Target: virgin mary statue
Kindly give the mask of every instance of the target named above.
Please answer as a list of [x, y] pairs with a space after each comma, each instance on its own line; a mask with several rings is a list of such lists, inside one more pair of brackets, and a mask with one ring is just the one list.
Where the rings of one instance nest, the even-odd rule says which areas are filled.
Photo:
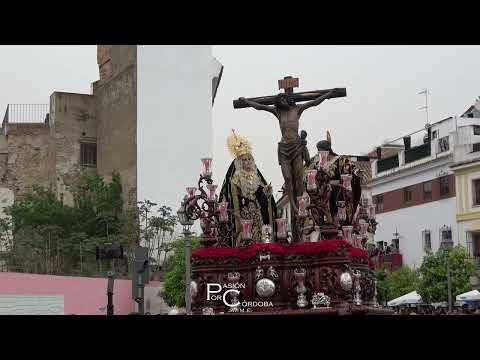
[[[275, 219], [277, 214], [276, 205], [272, 192], [271, 186], [266, 181], [259, 170], [258, 170], [253, 157], [250, 143], [245, 137], [237, 135], [232, 129], [232, 134], [228, 137], [227, 142], [229, 151], [234, 159], [228, 169], [220, 194], [219, 200], [228, 202], [230, 221], [234, 228], [232, 233], [231, 246], [236, 247], [247, 245], [252, 242], [261, 242], [265, 240], [265, 233], [261, 231], [267, 224], [272, 234], [275, 234]], [[242, 220], [252, 220], [252, 225], [251, 229], [252, 235], [251, 241], [242, 241], [241, 228]]]

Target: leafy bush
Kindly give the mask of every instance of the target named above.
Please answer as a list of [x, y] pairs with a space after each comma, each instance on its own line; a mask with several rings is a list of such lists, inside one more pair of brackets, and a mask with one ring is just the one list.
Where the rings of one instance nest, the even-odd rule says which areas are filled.
[[[164, 287], [160, 294], [166, 303], [170, 306], [185, 307], [185, 301], [185, 263], [184, 240], [180, 239], [175, 242], [174, 253], [171, 258], [172, 265], [170, 270], [167, 272]], [[191, 242], [192, 250], [200, 246], [199, 237], [192, 237]]]
[[384, 268], [377, 270], [377, 300], [381, 303], [387, 302], [417, 289], [419, 279], [416, 271], [408, 267], [403, 267], [393, 272], [389, 272]]
[[[122, 213], [122, 189], [119, 174], [113, 174], [112, 181], [108, 184], [99, 176], [85, 176], [79, 180], [73, 192], [74, 201], [72, 206], [68, 206], [52, 190], [37, 187], [6, 209], [10, 221], [3, 220], [0, 227], [2, 242], [7, 245], [8, 254], [6, 258], [8, 269], [12, 271], [72, 275], [104, 275], [105, 271], [95, 259], [95, 246], [107, 243], [118, 243], [127, 247], [137, 240], [124, 230], [126, 225], [137, 222], [134, 218], [129, 218]], [[127, 263], [123, 261], [117, 270], [126, 273]]]
[[440, 249], [435, 253], [431, 253], [424, 257], [424, 260], [420, 269], [420, 279], [418, 288], [418, 292], [424, 302], [430, 303], [448, 301], [447, 269], [447, 257], [449, 258], [452, 295], [452, 301], [455, 301], [455, 297], [460, 294], [471, 290], [470, 277], [475, 273], [475, 267], [472, 262], [468, 257], [466, 249], [460, 246], [453, 247], [453, 249], [446, 251]]

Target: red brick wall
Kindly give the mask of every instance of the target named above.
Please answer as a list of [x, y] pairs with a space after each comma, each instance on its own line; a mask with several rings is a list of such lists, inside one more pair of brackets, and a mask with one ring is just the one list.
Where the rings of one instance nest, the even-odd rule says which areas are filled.
[[448, 198], [455, 196], [455, 179], [453, 174], [448, 176], [449, 188], [449, 194], [440, 197], [440, 182], [439, 178], [433, 179], [431, 180], [432, 184], [432, 192], [431, 199], [424, 199], [423, 182], [412, 185], [408, 187], [412, 190], [412, 200], [406, 203], [404, 200], [404, 188], [398, 189], [381, 194], [377, 194], [375, 197], [375, 203], [378, 195], [383, 195], [383, 210], [377, 206], [377, 213], [383, 213], [405, 208], [419, 205]]

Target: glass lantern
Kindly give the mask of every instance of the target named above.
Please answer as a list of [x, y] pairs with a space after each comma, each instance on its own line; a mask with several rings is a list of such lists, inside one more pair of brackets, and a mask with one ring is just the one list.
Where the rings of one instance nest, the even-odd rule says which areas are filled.
[[344, 236], [345, 240], [349, 243], [352, 244], [353, 238], [352, 240], [353, 230], [353, 226], [349, 225], [347, 226], [343, 226], [342, 229]]
[[202, 174], [203, 178], [204, 177], [210, 178], [212, 175], [212, 166], [211, 168], [212, 162], [212, 158], [202, 158], [201, 160], [203, 165]]
[[277, 238], [281, 240], [283, 240], [287, 238], [286, 219], [284, 218], [278, 218], [276, 219], [277, 231]]
[[321, 169], [326, 170], [328, 161], [329, 151], [320, 151], [318, 152], [319, 160], [319, 165]]
[[343, 174], [341, 175], [342, 183], [343, 187], [347, 190], [351, 191], [352, 190], [351, 185], [352, 176], [348, 174]]
[[360, 229], [360, 233], [362, 236], [366, 236], [367, 234], [369, 224], [364, 220], [362, 218], [359, 222]]
[[190, 199], [194, 197], [197, 190], [197, 188], [195, 187], [187, 187], [186, 189], [189, 200]]
[[252, 228], [253, 220], [241, 220], [242, 232], [242, 239], [247, 240], [251, 240], [252, 238]]
[[228, 204], [226, 201], [223, 201], [218, 204], [219, 218], [220, 222], [224, 222], [228, 220], [228, 216], [227, 212]]
[[301, 217], [306, 217], [307, 215], [307, 211], [306, 209], [308, 205], [308, 201], [306, 197], [304, 196], [299, 196], [301, 197], [297, 197], [298, 205], [298, 216]]
[[208, 193], [208, 198], [207, 196], [208, 201], [214, 201], [215, 199], [215, 192], [218, 186], [219, 185], [209, 184], [207, 185]]
[[307, 173], [307, 190], [310, 191], [315, 191], [317, 188], [316, 178], [317, 170], [308, 170]]

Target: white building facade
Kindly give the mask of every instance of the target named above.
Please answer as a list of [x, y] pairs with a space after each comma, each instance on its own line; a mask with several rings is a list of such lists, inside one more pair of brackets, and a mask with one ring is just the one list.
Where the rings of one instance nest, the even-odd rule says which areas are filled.
[[137, 197], [139, 201], [149, 199], [160, 202], [176, 211], [179, 206], [187, 186], [196, 186], [202, 166], [201, 158], [212, 157], [213, 145], [212, 111], [213, 101], [221, 75], [222, 67], [212, 55], [212, 46], [185, 46], [164, 45], [160, 46], [137, 46]]
[[[478, 139], [474, 137], [472, 128], [475, 123], [480, 125], [480, 119], [459, 117], [451, 117], [425, 127], [425, 129], [400, 139], [403, 144], [396, 155], [372, 161], [372, 178], [369, 184], [377, 210], [377, 220], [379, 224], [375, 235], [376, 241], [388, 241], [397, 237], [404, 265], [414, 268], [420, 267], [427, 251], [437, 251], [443, 242], [467, 247], [468, 238], [464, 228], [472, 224], [463, 224], [457, 220], [461, 205], [458, 192], [467, 191], [459, 181], [452, 165], [460, 161], [460, 157], [465, 156], [465, 148], [471, 149], [473, 143], [480, 142], [480, 130]], [[417, 141], [415, 145], [410, 143], [415, 136]], [[480, 179], [480, 168], [478, 174]]]

